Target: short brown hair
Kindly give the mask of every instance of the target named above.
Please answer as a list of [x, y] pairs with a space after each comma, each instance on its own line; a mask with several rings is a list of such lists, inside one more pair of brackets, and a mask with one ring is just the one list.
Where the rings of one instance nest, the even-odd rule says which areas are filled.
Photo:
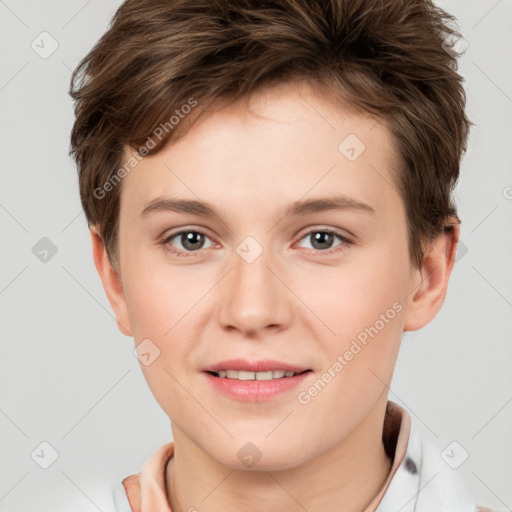
[[[71, 135], [71, 151], [78, 167], [81, 202], [89, 225], [97, 225], [114, 268], [119, 261], [118, 234], [121, 186], [114, 186], [119, 176], [125, 148], [138, 149], [137, 155], [154, 154], [179, 133], [168, 122], [183, 106], [196, 101], [195, 119], [211, 105], [247, 97], [266, 86], [297, 79], [324, 86], [358, 110], [385, 120], [391, 131], [399, 159], [396, 180], [407, 214], [410, 259], [417, 267], [424, 259], [424, 245], [458, 219], [452, 198], [471, 123], [465, 115], [466, 98], [452, 42], [461, 37], [453, 25], [455, 18], [427, 0], [126, 0], [115, 13], [108, 30], [77, 66], [71, 77], [70, 95], [75, 101], [75, 121]], [[168, 126], [166, 132], [149, 151], [141, 152], [158, 126]], [[100, 198], [98, 192], [109, 182], [109, 193]], [[179, 132], [184, 133], [186, 123], [180, 123]]]

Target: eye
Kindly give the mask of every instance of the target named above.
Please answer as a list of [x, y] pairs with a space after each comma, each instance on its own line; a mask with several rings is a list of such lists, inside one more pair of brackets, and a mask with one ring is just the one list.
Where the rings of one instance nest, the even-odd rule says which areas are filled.
[[[170, 251], [177, 254], [178, 256], [182, 256], [188, 252], [195, 252], [201, 249], [205, 248], [205, 240], [209, 238], [205, 232], [197, 229], [187, 229], [189, 230], [184, 230], [174, 233], [167, 237], [162, 242], [163, 245], [168, 246]], [[178, 243], [182, 247], [173, 247], [171, 241], [176, 238]]]
[[[180, 257], [192, 256], [192, 252], [198, 252], [202, 249], [211, 247], [215, 244], [205, 245], [206, 240], [211, 240], [205, 232], [199, 229], [188, 229], [173, 233], [166, 237], [160, 244], [166, 246], [169, 251]], [[312, 245], [312, 250], [328, 254], [345, 249], [347, 245], [354, 244], [351, 240], [334, 230], [330, 229], [316, 229], [305, 234], [300, 240], [309, 239]], [[342, 242], [337, 246], [331, 247], [336, 237]], [[171, 242], [176, 238], [176, 242]]]
[[[308, 239], [311, 241], [312, 249], [320, 252], [329, 253], [336, 252], [343, 249], [348, 245], [352, 244], [353, 242], [341, 234], [334, 230], [330, 229], [319, 229], [308, 232], [300, 240]], [[338, 238], [342, 242], [332, 250], [332, 244], [335, 238]]]

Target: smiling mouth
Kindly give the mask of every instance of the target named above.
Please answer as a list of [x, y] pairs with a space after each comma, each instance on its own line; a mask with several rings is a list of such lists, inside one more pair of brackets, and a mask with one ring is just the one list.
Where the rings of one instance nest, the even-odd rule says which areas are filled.
[[313, 371], [309, 369], [302, 372], [297, 372], [281, 370], [273, 370], [258, 372], [239, 370], [234, 370], [230, 369], [228, 370], [219, 370], [218, 372], [212, 371], [207, 371], [205, 372], [215, 377], [222, 378], [245, 381], [249, 380], [267, 381], [277, 379], [285, 379]]

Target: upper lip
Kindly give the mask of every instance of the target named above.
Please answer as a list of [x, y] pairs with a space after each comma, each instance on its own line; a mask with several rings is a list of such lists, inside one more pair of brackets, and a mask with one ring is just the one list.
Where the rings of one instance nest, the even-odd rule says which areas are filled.
[[307, 368], [275, 360], [270, 360], [250, 361], [243, 359], [231, 359], [210, 365], [202, 369], [202, 371], [210, 371], [217, 372], [220, 370], [229, 370], [227, 369], [237, 370], [257, 372], [261, 372], [273, 370], [277, 370], [292, 371], [296, 373], [300, 373], [309, 369]]

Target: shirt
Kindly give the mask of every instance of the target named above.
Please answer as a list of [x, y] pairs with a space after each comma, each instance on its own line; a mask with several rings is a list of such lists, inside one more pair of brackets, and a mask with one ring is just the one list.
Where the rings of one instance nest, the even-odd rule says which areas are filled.
[[[460, 476], [441, 456], [441, 450], [431, 441], [420, 433], [407, 411], [394, 402], [388, 400], [385, 415], [382, 439], [387, 454], [392, 461], [391, 469], [383, 486], [363, 512], [493, 512], [492, 510], [475, 502]], [[165, 474], [166, 466], [174, 451], [174, 443], [170, 442], [161, 446], [147, 459], [139, 473], [129, 475], [111, 486], [113, 512], [172, 512], [166, 494]]]

